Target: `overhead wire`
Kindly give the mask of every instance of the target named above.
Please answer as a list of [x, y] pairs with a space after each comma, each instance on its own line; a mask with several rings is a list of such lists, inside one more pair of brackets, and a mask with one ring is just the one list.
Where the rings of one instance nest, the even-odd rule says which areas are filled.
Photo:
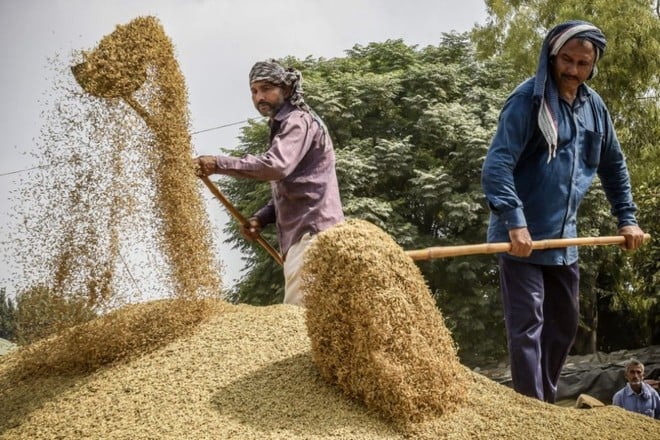
[[[67, 160], [46, 165], [42, 165], [3, 173], [0, 173], [0, 177], [26, 172], [38, 169], [48, 168], [54, 166], [58, 166], [67, 163]], [[195, 131], [190, 133], [192, 135], [213, 131], [241, 124], [244, 124], [250, 121], [250, 119], [246, 119], [209, 128]], [[121, 262], [125, 270], [126, 270], [133, 285], [142, 296], [143, 294], [139, 287], [137, 282], [121, 252], [119, 254]]]
[[[217, 130], [241, 124], [247, 123], [251, 120], [259, 120], [265, 118], [251, 118], [244, 120], [229, 123], [209, 128], [191, 132], [191, 136], [203, 133]], [[60, 165], [66, 163], [66, 161], [49, 164], [37, 166], [24, 169], [17, 170], [3, 173], [0, 173], [0, 177], [26, 172], [38, 169], [47, 168]]]

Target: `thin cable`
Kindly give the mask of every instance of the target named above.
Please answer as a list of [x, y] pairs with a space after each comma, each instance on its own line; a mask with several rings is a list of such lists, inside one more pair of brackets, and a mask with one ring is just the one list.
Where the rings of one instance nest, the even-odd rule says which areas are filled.
[[[197, 131], [191, 133], [191, 135], [194, 135], [206, 132], [215, 130], [232, 126], [246, 123], [250, 121], [250, 119], [246, 119], [246, 120], [239, 121], [226, 124], [215, 127], [210, 128]], [[260, 119], [264, 119], [263, 117]]]
[[33, 170], [42, 168], [46, 168], [55, 165], [60, 165], [58, 164], [48, 164], [50, 165], [45, 165], [37, 166], [25, 169], [19, 170], [3, 173], [0, 174], [0, 177], [9, 175], [16, 174]]
[[130, 278], [133, 283], [134, 286], [137, 290], [141, 297], [141, 298], [145, 298], [144, 294], [143, 293], [139, 287], [128, 266], [121, 252], [119, 251], [117, 252], [123, 264], [125, 269], [128, 273]]
[[[32, 167], [30, 168], [13, 171], [2, 173], [0, 173], [0, 177], [21, 173], [38, 169], [48, 168], [52, 166], [60, 165], [66, 163], [66, 161], [64, 162], [51, 164]], [[226, 124], [197, 131], [190, 133], [193, 135], [216, 130], [228, 127], [246, 123], [250, 121], [250, 118], [245, 120], [239, 121]], [[263, 116], [261, 119], [265, 119]]]

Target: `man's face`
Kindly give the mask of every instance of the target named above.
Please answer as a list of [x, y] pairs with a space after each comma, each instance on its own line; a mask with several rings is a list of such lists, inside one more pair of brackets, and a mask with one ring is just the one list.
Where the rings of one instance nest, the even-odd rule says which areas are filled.
[[632, 385], [640, 385], [643, 379], [644, 369], [641, 365], [632, 365], [627, 368], [625, 375], [628, 382]]
[[578, 88], [590, 75], [594, 66], [595, 56], [595, 48], [590, 41], [578, 38], [574, 38], [565, 43], [553, 59], [552, 70], [553, 77], [562, 96], [569, 95], [575, 96]]
[[263, 116], [271, 117], [275, 116], [287, 98], [285, 89], [266, 81], [256, 81], [250, 84], [251, 95], [253, 103], [258, 112]]

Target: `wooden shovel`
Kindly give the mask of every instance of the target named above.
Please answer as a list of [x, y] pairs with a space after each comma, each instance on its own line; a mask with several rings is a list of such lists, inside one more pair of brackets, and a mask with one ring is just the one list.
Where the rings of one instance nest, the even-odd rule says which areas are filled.
[[[225, 207], [240, 224], [245, 226], [249, 226], [249, 222], [232, 204], [222, 193], [215, 184], [213, 184], [207, 176], [199, 176], [202, 181], [208, 188], [211, 192]], [[273, 248], [260, 234], [256, 239], [256, 240], [271, 256], [278, 264], [282, 265], [283, 261], [281, 256], [278, 251]]]
[[[434, 247], [423, 249], [406, 251], [406, 254], [414, 260], [427, 260], [439, 258], [469, 255], [498, 253], [507, 252], [511, 249], [511, 243], [507, 242], [499, 243], [488, 243], [473, 245], [466, 245], [439, 247]], [[620, 235], [618, 236], [590, 237], [555, 239], [550, 239], [534, 241], [532, 247], [535, 250], [567, 247], [571, 246], [625, 244], [625, 236]], [[644, 237], [644, 243], [652, 237], [647, 233]]]
[[[211, 181], [205, 176], [199, 176], [203, 182], [211, 192], [225, 207], [241, 225], [249, 226], [249, 222], [233, 205]], [[260, 235], [254, 240], [261, 245], [279, 265], [283, 265], [283, 260], [281, 255]], [[123, 96], [122, 98], [143, 118], [148, 126], [151, 122], [150, 116], [136, 100], [130, 96]]]

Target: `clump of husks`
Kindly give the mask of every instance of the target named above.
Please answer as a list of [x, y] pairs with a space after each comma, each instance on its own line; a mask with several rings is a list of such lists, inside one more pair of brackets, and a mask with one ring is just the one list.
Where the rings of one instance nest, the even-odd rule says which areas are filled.
[[[155, 17], [139, 17], [104, 37], [94, 50], [82, 54], [83, 58], [73, 69], [77, 85], [67, 67], [65, 79], [57, 85], [54, 109], [42, 131], [40, 158], [44, 171], [26, 183], [22, 196], [22, 222], [28, 235], [17, 240], [25, 274], [34, 278], [25, 290], [37, 311], [25, 313], [26, 322], [19, 322], [26, 343], [59, 331], [58, 342], [23, 351], [23, 357], [32, 361], [34, 368], [25, 367], [25, 373], [86, 371], [170, 341], [206, 316], [207, 298], [221, 295], [219, 268], [213, 255], [211, 227], [192, 165], [186, 88], [171, 43]], [[107, 311], [152, 297], [169, 297], [176, 304], [145, 320], [136, 318], [129, 328]], [[53, 315], [51, 307], [44, 307], [43, 296], [57, 298], [49, 302], [73, 309]], [[33, 322], [45, 323], [37, 334], [26, 335]], [[74, 326], [101, 314], [98, 324]]]
[[467, 386], [464, 368], [460, 365], [452, 338], [418, 268], [399, 246], [384, 231], [365, 221], [351, 220], [320, 233], [305, 255], [306, 320], [314, 361], [326, 380], [337, 385], [348, 395], [358, 399], [404, 425], [429, 419], [453, 411], [466, 400]]

